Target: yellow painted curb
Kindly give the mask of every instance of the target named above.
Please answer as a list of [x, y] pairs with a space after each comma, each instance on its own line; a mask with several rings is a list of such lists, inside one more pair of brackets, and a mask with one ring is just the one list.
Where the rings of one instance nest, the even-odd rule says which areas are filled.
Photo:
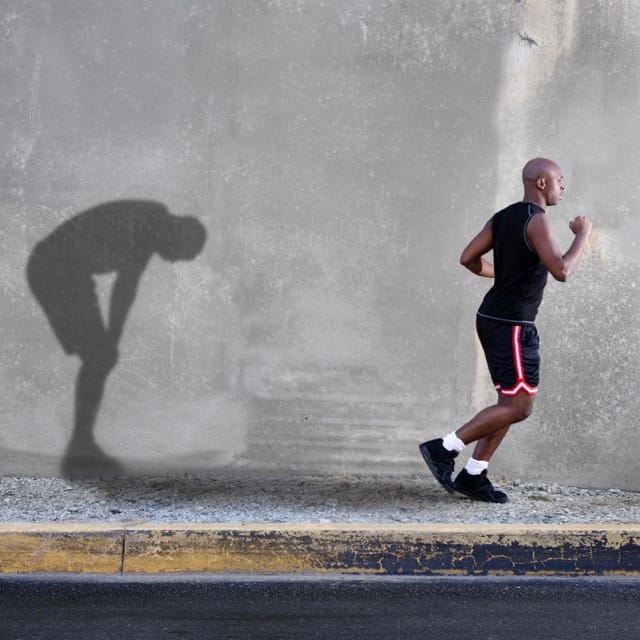
[[116, 573], [122, 571], [124, 532], [121, 528], [75, 525], [21, 525], [0, 525], [0, 573], [36, 573], [45, 572]]
[[483, 525], [347, 524], [311, 525], [214, 523], [210, 524], [71, 525], [51, 524], [0, 524], [0, 573], [50, 572], [135, 573], [340, 573], [441, 575], [640, 575], [640, 524], [583, 525]]

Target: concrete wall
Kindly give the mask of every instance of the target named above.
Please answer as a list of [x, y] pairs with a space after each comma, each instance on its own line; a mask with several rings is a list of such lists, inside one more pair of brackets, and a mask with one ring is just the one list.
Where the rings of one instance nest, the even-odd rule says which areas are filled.
[[[571, 242], [567, 222], [579, 213], [594, 217], [592, 245], [579, 272], [565, 285], [550, 282], [539, 318], [543, 347], [542, 387], [533, 417], [513, 430], [493, 463], [494, 474], [575, 484], [639, 489], [637, 419], [639, 260], [638, 256], [639, 4], [634, 0], [379, 0], [100, 1], [7, 0], [0, 9], [1, 268], [2, 297], [0, 474], [214, 470], [221, 466], [327, 473], [423, 473], [417, 443], [455, 428], [494, 397], [474, 335], [474, 312], [489, 282], [466, 273], [456, 262], [463, 246], [495, 210], [521, 197], [519, 173], [524, 160], [541, 153], [559, 161], [566, 177], [566, 197], [550, 214], [561, 246]], [[175, 221], [189, 215], [206, 228], [206, 243], [174, 262], [184, 237]], [[123, 327], [121, 337], [105, 331], [112, 287], [120, 278], [114, 305]], [[26, 264], [39, 263], [28, 281]]]

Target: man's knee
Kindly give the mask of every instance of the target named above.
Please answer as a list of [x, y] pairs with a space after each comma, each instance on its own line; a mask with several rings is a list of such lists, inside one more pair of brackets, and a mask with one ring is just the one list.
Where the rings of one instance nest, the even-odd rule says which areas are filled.
[[501, 403], [509, 408], [511, 415], [511, 422], [512, 424], [526, 420], [533, 413], [534, 398], [523, 392], [514, 397], [510, 397], [502, 396]]
[[531, 401], [523, 404], [519, 409], [518, 418], [518, 422], [526, 420], [532, 414], [533, 410], [533, 399]]

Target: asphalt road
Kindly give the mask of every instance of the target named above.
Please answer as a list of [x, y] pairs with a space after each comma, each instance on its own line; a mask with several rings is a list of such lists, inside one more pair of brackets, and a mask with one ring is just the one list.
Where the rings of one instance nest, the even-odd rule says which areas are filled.
[[122, 577], [22, 577], [0, 576], [0, 640], [131, 639], [139, 640], [232, 638], [253, 639], [345, 639], [460, 638], [466, 640], [537, 640], [633, 638], [640, 637], [640, 578], [497, 578], [469, 577], [450, 578], [278, 577], [142, 577], [133, 579]]

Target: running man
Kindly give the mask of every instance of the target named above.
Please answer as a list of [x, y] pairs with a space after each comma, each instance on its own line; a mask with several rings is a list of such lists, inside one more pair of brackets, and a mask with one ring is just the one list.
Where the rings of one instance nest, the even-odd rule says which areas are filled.
[[[420, 444], [420, 450], [427, 465], [439, 483], [450, 493], [459, 492], [473, 499], [487, 502], [504, 503], [509, 499], [506, 494], [494, 488], [487, 475], [488, 464], [512, 424], [523, 421], [531, 414], [539, 379], [539, 342], [535, 320], [549, 272], [557, 281], [564, 282], [577, 268], [592, 227], [591, 220], [581, 215], [568, 224], [575, 236], [567, 252], [562, 254], [552, 235], [545, 209], [560, 202], [564, 189], [561, 168], [554, 162], [545, 158], [534, 158], [525, 165], [522, 174], [524, 198], [495, 214], [465, 248], [459, 262], [475, 274], [494, 279], [494, 285], [487, 293], [477, 313], [476, 328], [498, 396], [497, 403], [484, 409], [455, 432]], [[472, 457], [453, 481], [454, 460], [467, 444], [476, 443]], [[494, 255], [494, 265], [482, 257], [491, 250]]]

